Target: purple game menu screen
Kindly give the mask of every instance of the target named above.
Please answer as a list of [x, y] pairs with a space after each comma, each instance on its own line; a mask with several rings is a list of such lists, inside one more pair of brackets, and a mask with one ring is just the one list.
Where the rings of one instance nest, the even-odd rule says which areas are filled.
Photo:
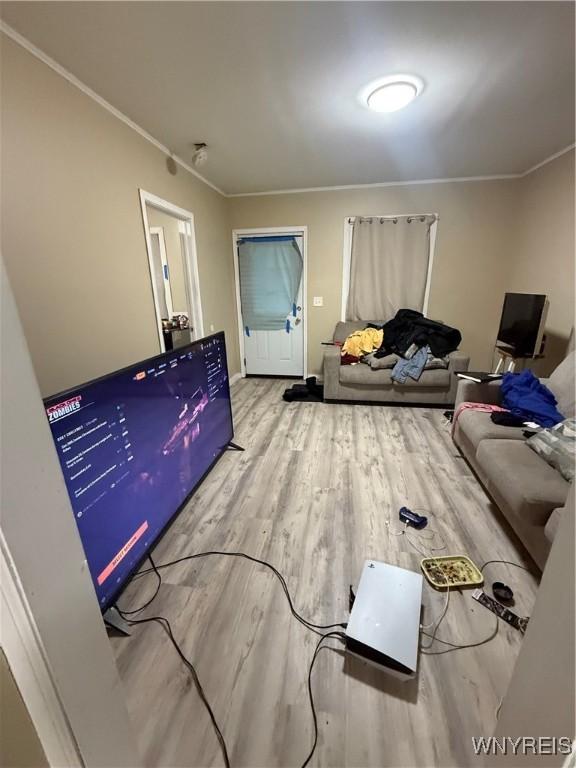
[[233, 437], [233, 430], [224, 334], [220, 333], [79, 387], [45, 401], [46, 410], [74, 513], [101, 608], [108, 607], [128, 577]]

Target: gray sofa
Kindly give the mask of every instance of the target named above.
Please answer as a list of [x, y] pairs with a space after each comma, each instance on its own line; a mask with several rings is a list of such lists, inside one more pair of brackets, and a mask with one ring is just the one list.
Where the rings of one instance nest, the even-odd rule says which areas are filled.
[[[548, 464], [527, 445], [521, 428], [499, 426], [492, 422], [489, 413], [467, 410], [461, 413], [454, 426], [453, 440], [540, 568], [544, 567], [571, 486], [559, 472]], [[575, 358], [573, 350], [547, 379], [540, 379], [554, 394], [558, 402], [558, 409], [566, 418], [575, 416]], [[500, 405], [500, 382], [480, 384], [460, 379], [455, 404], [456, 409], [463, 402], [479, 402]]]
[[[418, 381], [409, 379], [407, 383], [401, 385], [391, 380], [391, 369], [372, 370], [369, 365], [362, 363], [340, 366], [341, 351], [339, 346], [326, 348], [324, 357], [323, 380], [325, 401], [387, 402], [392, 403], [452, 405], [455, 399], [458, 380], [453, 371], [468, 370], [469, 358], [459, 351], [451, 352], [448, 369], [424, 370]], [[343, 342], [351, 333], [366, 327], [366, 322], [337, 322], [332, 341]]]

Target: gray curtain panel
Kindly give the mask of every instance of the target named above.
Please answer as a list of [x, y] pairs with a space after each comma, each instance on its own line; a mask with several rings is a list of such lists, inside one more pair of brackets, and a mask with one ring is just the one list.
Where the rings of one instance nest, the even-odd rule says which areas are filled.
[[401, 307], [422, 311], [424, 299], [428, 268], [430, 237], [430, 227], [437, 217], [429, 215], [425, 216], [400, 217], [393, 219], [355, 217], [353, 229], [349, 292], [346, 313], [346, 320], [379, 321], [383, 322], [392, 318]]

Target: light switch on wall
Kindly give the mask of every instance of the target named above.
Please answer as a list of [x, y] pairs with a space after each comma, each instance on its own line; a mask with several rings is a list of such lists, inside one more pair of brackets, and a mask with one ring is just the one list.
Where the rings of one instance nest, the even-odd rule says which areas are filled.
[[209, 329], [210, 327], [210, 332], [214, 332], [214, 325], [212, 324], [210, 324]]
[[313, 306], [318, 307], [322, 307], [323, 305], [323, 297], [321, 296], [314, 296], [313, 299]]

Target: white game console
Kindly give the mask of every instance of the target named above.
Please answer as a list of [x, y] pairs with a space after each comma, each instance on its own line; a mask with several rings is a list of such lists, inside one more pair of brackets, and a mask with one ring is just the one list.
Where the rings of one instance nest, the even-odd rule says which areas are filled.
[[364, 565], [346, 631], [346, 645], [348, 652], [387, 671], [402, 679], [407, 680], [415, 676], [417, 670], [423, 578], [421, 574], [374, 560], [367, 560]]

